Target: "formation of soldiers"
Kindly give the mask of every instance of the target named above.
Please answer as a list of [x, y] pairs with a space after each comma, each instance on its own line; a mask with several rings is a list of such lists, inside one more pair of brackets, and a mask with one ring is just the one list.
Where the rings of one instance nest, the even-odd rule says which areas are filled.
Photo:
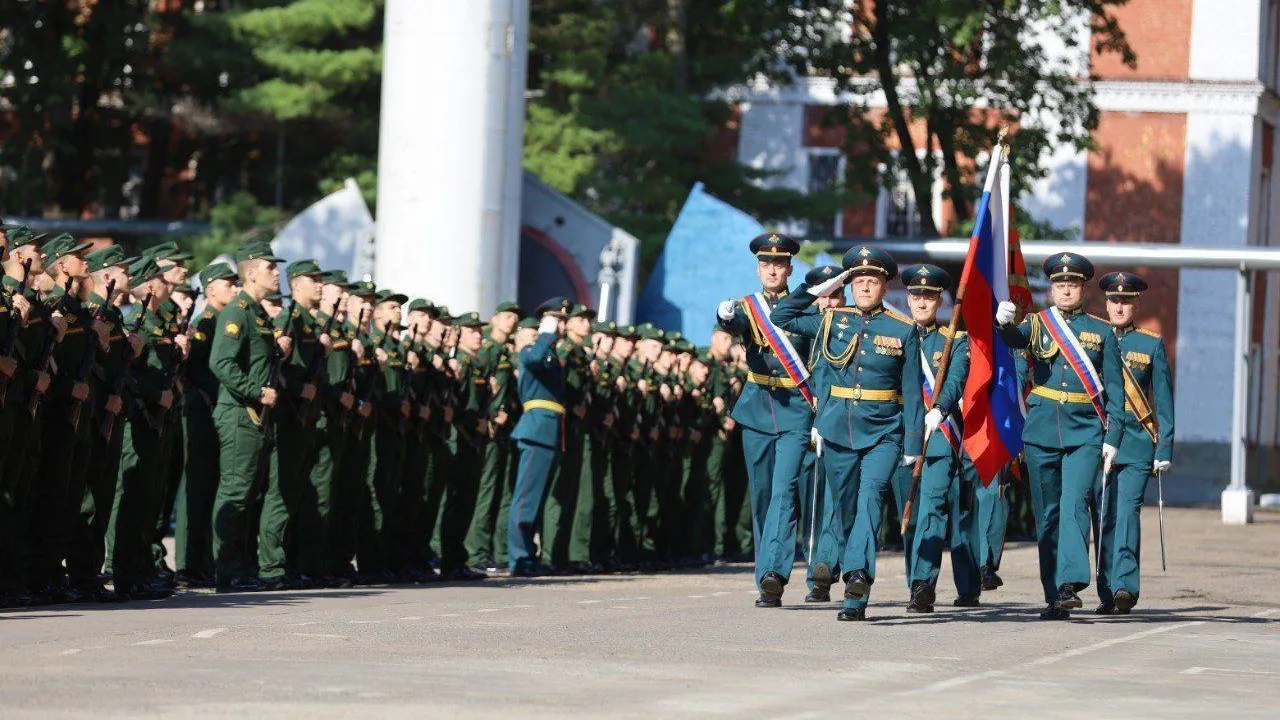
[[[967, 337], [936, 322], [950, 278], [933, 264], [902, 268], [910, 316], [884, 307], [886, 284], [900, 273], [894, 258], [872, 247], [852, 248], [839, 267], [816, 267], [793, 292], [789, 285], [795, 240], [769, 233], [751, 241], [763, 291], [719, 306], [709, 348], [648, 324], [620, 327], [561, 297], [529, 312], [505, 302], [486, 318], [415, 299], [304, 260], [285, 265], [264, 242], [241, 246], [232, 264], [216, 263], [199, 271], [199, 293], [191, 291], [189, 255], [167, 242], [130, 257], [117, 245], [96, 250], [68, 235], [42, 237], [23, 227], [4, 227], [0, 326], [0, 603], [13, 604], [160, 599], [186, 587], [238, 592], [376, 584], [479, 580], [501, 572], [524, 576], [656, 570], [754, 558], [760, 607], [779, 607], [798, 552], [806, 559], [807, 602], [830, 602], [832, 586], [843, 582], [842, 620], [864, 620], [886, 523], [916, 504], [903, 541], [910, 612], [933, 612], [942, 553], [949, 550], [959, 607], [1002, 584], [998, 572], [1010, 508], [1006, 487], [1020, 478], [1031, 496], [1048, 619], [1066, 619], [1090, 581], [1089, 535], [1100, 536], [1098, 613], [1127, 613], [1139, 597], [1139, 515], [1148, 479], [1170, 468], [1173, 427], [1170, 376], [1160, 337], [1133, 325], [1144, 282], [1131, 272], [1103, 277], [1109, 320], [1080, 311], [1093, 266], [1072, 252], [1046, 261], [1053, 307], [1022, 319], [1012, 304], [1000, 304], [997, 333], [1018, 354], [1027, 410], [1023, 457], [985, 487], [959, 443], [961, 399], [969, 365]], [[163, 541], [173, 523], [175, 553], [168, 558]]]
[[[264, 243], [241, 246], [232, 264], [216, 263], [198, 272], [200, 292], [192, 292], [190, 255], [165, 242], [130, 258], [118, 245], [96, 250], [66, 234], [46, 238], [24, 227], [4, 227], [4, 287], [0, 300], [0, 601], [7, 605], [161, 599], [188, 587], [229, 592], [479, 579], [504, 571], [523, 576], [663, 569], [751, 557], [753, 538], [739, 436], [729, 412], [746, 379], [743, 351], [720, 331], [707, 349], [650, 325], [620, 327], [596, 321], [593, 310], [555, 298], [528, 318], [515, 303], [504, 303], [489, 317], [460, 313], [301, 261], [285, 265]], [[520, 360], [536, 350], [560, 379], [557, 400], [522, 393], [544, 369]], [[540, 447], [554, 459], [536, 493], [516, 493], [520, 467], [538, 463]], [[164, 540], [172, 525], [175, 553], [168, 557]]]
[[[804, 514], [794, 499], [810, 486], [806, 602], [830, 602], [832, 585], [844, 583], [839, 621], [864, 621], [876, 572], [876, 557], [887, 494], [895, 497], [899, 521], [904, 518], [908, 612], [933, 613], [942, 553], [950, 551], [958, 607], [978, 606], [980, 594], [1003, 584], [997, 573], [1009, 508], [1002, 481], [983, 486], [963, 444], [962, 405], [971, 357], [965, 332], [938, 323], [938, 312], [952, 280], [942, 268], [925, 264], [901, 269], [911, 315], [886, 308], [883, 297], [900, 268], [887, 252], [863, 245], [847, 251], [840, 266], [816, 267], [793, 292], [788, 285], [797, 241], [768, 232], [751, 241], [762, 291], [718, 306], [719, 325], [745, 342], [748, 381], [731, 415], [741, 426], [758, 551], [756, 557], [757, 607], [779, 607], [793, 567], [791, 555]], [[1098, 614], [1126, 614], [1138, 603], [1140, 512], [1149, 479], [1171, 469], [1174, 420], [1169, 369], [1160, 335], [1134, 326], [1136, 306], [1147, 284], [1133, 273], [1109, 273], [1098, 283], [1106, 294], [1108, 319], [1083, 312], [1085, 288], [1095, 273], [1089, 260], [1075, 253], [1063, 253], [1044, 262], [1050, 286], [1050, 308], [1021, 317], [1013, 302], [1000, 302], [992, 329], [1015, 355], [1020, 393], [1026, 408], [1021, 454], [999, 473], [1023, 477], [1029, 485], [1046, 607], [1040, 619], [1063, 620], [1084, 603], [1077, 593], [1091, 585], [1090, 533], [1096, 550]]]

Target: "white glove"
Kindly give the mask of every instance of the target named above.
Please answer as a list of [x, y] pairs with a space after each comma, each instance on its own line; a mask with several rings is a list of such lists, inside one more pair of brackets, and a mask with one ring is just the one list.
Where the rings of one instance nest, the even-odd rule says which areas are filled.
[[810, 433], [810, 442], [816, 447], [821, 443], [822, 439], [819, 433], [816, 428], [811, 428]]
[[905, 455], [903, 456], [902, 465], [904, 467], [908, 467], [913, 466], [918, 459], [918, 456]]
[[808, 288], [806, 292], [815, 297], [821, 297], [831, 295], [842, 290], [845, 282], [852, 270], [846, 270], [841, 273], [815, 286]]
[[925, 427], [925, 436], [928, 437], [938, 430], [944, 419], [944, 415], [940, 409], [935, 407], [926, 414], [924, 419]]
[[1102, 459], [1105, 467], [1109, 467], [1113, 462], [1117, 454], [1118, 450], [1117, 448], [1109, 444], [1104, 443], [1102, 446]]
[[998, 325], [1006, 325], [1010, 323], [1016, 315], [1017, 309], [1016, 305], [1010, 301], [1001, 301], [998, 306], [995, 314], [995, 318]]
[[735, 312], [735, 303], [731, 300], [725, 300], [718, 305], [717, 314], [720, 319], [727, 322], [733, 319]]
[[1168, 472], [1171, 468], [1173, 463], [1169, 460], [1155, 460], [1153, 463], [1153, 473], [1161, 473]]
[[559, 319], [551, 315], [545, 315], [541, 320], [538, 329], [539, 334], [546, 333], [554, 334], [558, 332]]

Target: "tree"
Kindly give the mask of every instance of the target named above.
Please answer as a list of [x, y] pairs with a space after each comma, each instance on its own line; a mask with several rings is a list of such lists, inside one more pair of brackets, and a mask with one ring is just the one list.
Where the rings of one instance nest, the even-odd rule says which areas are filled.
[[832, 216], [849, 200], [842, 189], [810, 196], [796, 190], [767, 188], [763, 182], [770, 175], [737, 163], [730, 153], [715, 152], [718, 135], [733, 119], [733, 107], [716, 92], [743, 83], [761, 73], [774, 74], [778, 31], [790, 13], [792, 3], [767, 0], [709, 3], [684, 0], [547, 0], [533, 5], [530, 34], [530, 99], [527, 113], [525, 167], [559, 190], [643, 240], [642, 263], [651, 265], [691, 186], [700, 179], [714, 193], [768, 223]]
[[[842, 0], [803, 2], [784, 33], [792, 41], [784, 45], [786, 62], [797, 72], [829, 76], [837, 81], [837, 90], [854, 98], [837, 117], [850, 128], [848, 152], [869, 162], [849, 162], [850, 169], [886, 164], [891, 172], [879, 182], [888, 182], [897, 168], [905, 172], [917, 198], [930, 197], [933, 177], [940, 165], [948, 199], [960, 224], [970, 219], [976, 188], [971, 172], [975, 158], [993, 145], [1002, 126], [1010, 127], [1009, 140], [1016, 164], [1015, 193], [1046, 174], [1045, 162], [1053, 146], [1088, 147], [1099, 117], [1091, 85], [1079, 73], [1091, 51], [1076, 38], [1075, 21], [1088, 22], [1096, 51], [1118, 53], [1131, 67], [1137, 60], [1110, 10], [1128, 0], [886, 0], [850, 5]], [[924, 234], [938, 235], [928, 203], [917, 204]], [[882, 92], [887, 109], [882, 118], [868, 113], [867, 98]], [[1063, 46], [1070, 57], [1055, 59], [1046, 37]], [[891, 135], [901, 149], [894, 158], [885, 148]], [[912, 127], [923, 124], [923, 145], [913, 137]]]
[[276, 151], [283, 154], [272, 173], [278, 197], [286, 186], [310, 201], [316, 193], [337, 189], [346, 177], [355, 176], [372, 207], [375, 201], [382, 45], [382, 0], [257, 0], [240, 3], [222, 19], [238, 41], [249, 47], [256, 65], [247, 74], [230, 80], [234, 89], [223, 109], [268, 120]]

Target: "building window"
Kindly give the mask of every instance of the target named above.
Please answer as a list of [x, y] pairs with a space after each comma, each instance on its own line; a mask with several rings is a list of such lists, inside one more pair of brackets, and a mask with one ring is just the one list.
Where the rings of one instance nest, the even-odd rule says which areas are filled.
[[[841, 184], [844, 168], [844, 156], [836, 149], [811, 149], [808, 155], [808, 167], [807, 190], [810, 195], [834, 190]], [[837, 237], [841, 231], [841, 215], [835, 212], [829, 220], [809, 220], [805, 234], [810, 237]]]
[[[888, 166], [881, 164], [878, 171], [883, 179], [877, 200], [876, 215], [876, 236], [892, 238], [919, 238], [922, 234], [919, 211], [915, 193], [905, 169], [897, 168], [891, 176]], [[942, 231], [941, 220], [942, 182], [939, 162], [933, 178], [930, 206], [935, 225]]]

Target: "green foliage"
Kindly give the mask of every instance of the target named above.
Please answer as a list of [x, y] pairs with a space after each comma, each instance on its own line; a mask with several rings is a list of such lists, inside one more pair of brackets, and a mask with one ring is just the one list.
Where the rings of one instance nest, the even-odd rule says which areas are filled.
[[289, 219], [289, 214], [277, 208], [262, 205], [249, 192], [237, 192], [210, 212], [211, 231], [207, 234], [178, 239], [179, 244], [195, 256], [191, 267], [198, 269], [205, 267], [218, 255], [224, 253], [233, 253], [236, 247], [251, 240], [270, 240]]
[[[898, 170], [906, 174], [919, 197], [926, 196], [935, 173], [940, 171], [947, 184], [947, 196], [961, 222], [969, 219], [978, 184], [973, 177], [971, 162], [993, 146], [1001, 129], [1007, 127], [1015, 161], [1014, 192], [1020, 192], [1047, 173], [1047, 161], [1053, 147], [1087, 148], [1099, 117], [1091, 85], [1080, 82], [1079, 72], [1092, 48], [1078, 39], [1077, 26], [1090, 25], [1089, 40], [1103, 52], [1115, 52], [1130, 66], [1137, 61], [1111, 11], [1127, 0], [1001, 0], [979, 3], [968, 0], [878, 0], [871, 8], [838, 0], [802, 1], [784, 35], [805, 39], [786, 47], [786, 60], [797, 72], [829, 76], [852, 100], [836, 118], [850, 127], [849, 151], [870, 161], [848, 163], [871, 175], [878, 161], [891, 169], [883, 177], [862, 178], [862, 182], [893, 182]], [[869, 97], [882, 93], [889, 105], [883, 117], [865, 113]], [[918, 203], [925, 234], [936, 234], [928, 203]], [[920, 146], [908, 130], [922, 124], [927, 140]], [[903, 150], [895, 155], [888, 152], [892, 137]], [[1069, 58], [1053, 51], [1052, 44], [1065, 48]]]
[[524, 166], [552, 186], [642, 239], [642, 265], [651, 266], [693, 183], [703, 180], [708, 191], [769, 223], [831, 216], [850, 199], [843, 188], [813, 197], [794, 190], [768, 188], [769, 174], [747, 168], [714, 149], [718, 134], [732, 119], [732, 106], [715, 96], [716, 91], [746, 82], [760, 72], [770, 71], [776, 37], [773, 28], [792, 12], [787, 2], [694, 2], [690, 0], [548, 0], [533, 5], [530, 32], [531, 55], [529, 87], [536, 92], [528, 103]]

